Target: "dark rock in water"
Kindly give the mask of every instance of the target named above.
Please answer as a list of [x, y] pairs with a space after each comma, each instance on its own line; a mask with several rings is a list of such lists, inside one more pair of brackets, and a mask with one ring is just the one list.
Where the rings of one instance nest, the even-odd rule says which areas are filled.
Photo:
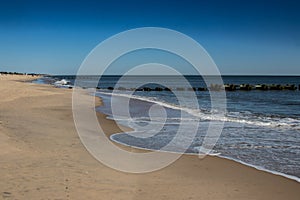
[[281, 85], [277, 85], [278, 90], [283, 90], [284, 88], [285, 87]]
[[158, 91], [162, 91], [164, 89], [160, 87], [157, 87], [153, 90]]
[[200, 87], [199, 86], [198, 91], [207, 91], [207, 88]]
[[291, 86], [290, 84], [289, 90], [297, 90], [297, 85], [296, 87], [293, 83]]
[[101, 88], [100, 87], [96, 87], [96, 89], [100, 90]]
[[235, 91], [237, 87], [236, 85], [230, 84], [231, 85], [227, 84], [225, 85], [224, 86], [225, 90], [228, 91]]
[[237, 90], [238, 85], [233, 85], [234, 90]]
[[164, 88], [165, 91], [171, 91], [171, 89], [169, 88]]
[[144, 87], [143, 90], [144, 91], [151, 91], [152, 89], [148, 87]]
[[240, 90], [248, 91], [252, 90], [252, 86], [248, 84], [243, 84], [241, 85], [240, 86]]
[[269, 86], [269, 89], [272, 90], [277, 90], [277, 86], [273, 84]]
[[143, 88], [138, 88], [136, 89], [134, 90], [136, 91], [143, 91]]
[[114, 90], [114, 88], [113, 87], [109, 87], [106, 89], [110, 90]]
[[279, 85], [271, 84], [273, 85], [269, 86], [269, 89], [272, 90], [283, 90], [284, 88], [284, 87], [278, 84]]
[[294, 84], [292, 85], [287, 84], [286, 86], [283, 86], [285, 90], [296, 90], [297, 88]]

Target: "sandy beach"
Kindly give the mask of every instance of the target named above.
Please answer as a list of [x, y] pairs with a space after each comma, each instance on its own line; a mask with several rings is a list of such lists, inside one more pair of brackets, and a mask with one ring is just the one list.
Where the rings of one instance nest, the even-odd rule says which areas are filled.
[[[72, 90], [55, 88], [49, 85], [38, 85], [26, 82], [34, 77], [26, 76], [2, 76], [0, 78], [0, 143], [1, 147], [0, 156], [0, 199], [114, 199], [135, 200], [144, 199], [191, 199], [250, 200], [286, 199], [291, 200], [298, 200], [300, 196], [300, 184], [292, 180], [265, 172], [228, 160], [216, 157], [207, 157], [201, 160], [196, 156], [185, 155], [171, 165], [161, 170], [145, 174], [129, 174], [116, 171], [105, 166], [91, 156], [82, 144], [75, 129], [72, 114]], [[104, 115], [99, 113], [98, 118], [103, 128], [109, 135], [120, 131], [114, 121], [106, 119]]]

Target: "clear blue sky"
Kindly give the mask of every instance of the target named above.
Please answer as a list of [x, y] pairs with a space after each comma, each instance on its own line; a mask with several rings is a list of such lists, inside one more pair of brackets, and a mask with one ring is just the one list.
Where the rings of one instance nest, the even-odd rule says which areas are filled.
[[0, 2], [0, 71], [14, 71], [59, 74], [74, 74], [87, 54], [101, 41], [119, 32], [134, 28], [152, 26], [170, 28], [184, 33], [198, 41], [210, 54], [223, 74], [300, 74], [300, 1], [279, 0], [259, 1], [231, 1], [210, 0], [204, 1], [199, 0], [165, 1], [161, 0], [119, 1], [114, 0], [100, 1], [79, 0], [69, 1], [64, 0], [38, 1], [9, 0]]

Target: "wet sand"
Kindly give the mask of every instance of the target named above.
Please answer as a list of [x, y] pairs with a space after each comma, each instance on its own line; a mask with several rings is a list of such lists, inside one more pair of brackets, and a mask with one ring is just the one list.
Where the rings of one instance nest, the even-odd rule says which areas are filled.
[[[37, 85], [25, 82], [33, 77], [19, 76], [2, 76], [0, 78], [0, 178], [0, 199], [112, 199], [173, 199], [223, 199], [243, 199], [256, 200], [281, 199], [298, 200], [300, 196], [300, 184], [292, 180], [248, 167], [232, 161], [216, 157], [207, 157], [201, 160], [196, 156], [183, 156], [173, 164], [161, 170], [145, 174], [130, 174], [116, 171], [105, 166], [93, 158], [87, 151], [80, 141], [74, 125], [72, 111], [72, 90], [55, 88], [47, 85]], [[104, 131], [109, 135], [120, 131], [114, 121], [106, 119], [104, 114], [99, 113], [98, 118]]]

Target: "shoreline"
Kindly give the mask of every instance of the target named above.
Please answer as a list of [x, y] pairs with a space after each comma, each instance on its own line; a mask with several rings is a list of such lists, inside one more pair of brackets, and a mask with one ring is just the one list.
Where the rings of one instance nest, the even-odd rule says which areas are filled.
[[[219, 153], [215, 153], [217, 154], [209, 154], [205, 156], [218, 157], [224, 159], [226, 159], [248, 167], [250, 167], [259, 171], [266, 172], [275, 175], [283, 177], [297, 182], [300, 183], [300, 178], [296, 176], [291, 175], [280, 172], [270, 170], [263, 167], [250, 164], [236, 159], [224, 156], [223, 156]], [[133, 148], [139, 151], [139, 150], [144, 151], [158, 151], [158, 150], [149, 149], [140, 147], [133, 146], [120, 142], [119, 142], [115, 140], [111, 137], [118, 134], [122, 134], [125, 132], [120, 132], [122, 133], [117, 133], [111, 134], [111, 136], [109, 137], [111, 141], [117, 144], [127, 147]], [[194, 153], [187, 153], [181, 154], [183, 153], [164, 151], [160, 151], [161, 152], [178, 154], [194, 156], [198, 156], [200, 154]], [[110, 120], [112, 119], [107, 119]]]
[[[231, 161], [235, 162], [236, 163], [241, 164], [245, 166], [250, 167], [259, 171], [265, 172], [278, 176], [283, 177], [296, 182], [300, 183], [300, 178], [296, 176], [291, 175], [275, 171], [269, 170], [263, 167], [250, 164], [239, 160], [224, 156], [223, 156], [219, 153], [215, 154], [209, 154], [205, 156], [217, 157]], [[158, 151], [158, 150], [149, 149], [140, 147], [132, 146], [115, 140], [110, 137], [115, 135], [125, 133], [123, 132], [119, 133], [110, 134], [112, 135], [109, 137], [111, 141], [117, 144], [136, 149], [137, 151], [141, 150], [142, 151]], [[160, 151], [161, 152], [178, 154], [194, 156], [198, 156], [200, 154], [194, 153], [187, 153], [181, 154], [183, 153], [164, 151]], [[110, 120], [112, 119], [107, 119]]]
[[[217, 157], [208, 156], [201, 160], [197, 156], [184, 155], [171, 165], [158, 171], [145, 174], [129, 174], [116, 171], [105, 166], [93, 158], [86, 150], [80, 141], [73, 122], [71, 100], [72, 90], [56, 88], [49, 85], [41, 85], [0, 79], [0, 93], [2, 97], [0, 101], [0, 137], [5, 139], [0, 140], [3, 151], [0, 154], [1, 161], [0, 170], [1, 179], [0, 186], [0, 195], [8, 195], [15, 199], [38, 199], [50, 197], [54, 199], [99, 199], [99, 195], [104, 199], [210, 199], [298, 199], [300, 194], [300, 183], [290, 179], [251, 168], [230, 160]], [[115, 121], [106, 118], [104, 114], [97, 112], [98, 119], [104, 130], [109, 135], [121, 132]], [[139, 151], [135, 149], [130, 148], [130, 150]]]
[[[223, 159], [224, 159], [235, 162], [235, 163], [240, 164], [244, 166], [250, 167], [256, 170], [272, 174], [273, 175], [279, 176], [300, 183], [300, 177], [295, 176], [267, 169], [261, 166], [258, 166], [247, 163], [246, 162], [218, 154], [214, 155], [214, 154], [204, 156], [217, 157]], [[125, 132], [121, 131], [123, 132], [119, 132], [113, 133], [107, 132], [105, 133], [109, 140], [115, 144], [119, 147], [123, 149], [132, 151], [137, 152], [149, 152], [154, 151], [156, 150], [133, 146], [129, 145], [112, 139], [112, 136], [119, 134], [123, 134]], [[135, 131], [133, 128], [125, 126], [112, 119], [111, 120], [111, 116], [100, 112], [101, 111], [96, 111], [99, 120], [101, 120], [101, 118], [105, 118], [106, 120], [111, 121], [113, 122], [114, 126], [121, 127], [123, 127], [119, 130]], [[96, 100], [96, 103], [95, 108], [103, 106], [103, 102], [100, 96], [95, 96]], [[178, 153], [184, 155], [195, 156], [197, 157], [200, 154], [193, 153]], [[152, 103], [156, 103], [156, 102], [144, 99], [139, 99], [138, 97], [138, 100], [151, 102]], [[162, 152], [179, 154], [175, 152], [161, 151]]]
[[[210, 154], [212, 155], [208, 155], [204, 156], [217, 157], [223, 159], [224, 159], [235, 162], [235, 163], [240, 164], [244, 166], [250, 167], [256, 170], [272, 174], [273, 175], [279, 176], [300, 183], [300, 177], [295, 176], [271, 170], [269, 170], [261, 166], [258, 166], [254, 165], [232, 158], [225, 156], [220, 155], [222, 154]], [[121, 131], [123, 132], [107, 132], [105, 133], [109, 140], [118, 146], [123, 149], [132, 151], [137, 152], [149, 152], [154, 151], [156, 150], [139, 147], [129, 145], [112, 139], [112, 136], [115, 135], [119, 134], [123, 134], [125, 132]], [[108, 115], [100, 112], [101, 111], [96, 111], [96, 114], [99, 120], [101, 120], [101, 118], [105, 118], [106, 120], [110, 121], [117, 127], [121, 127], [123, 128], [119, 130], [135, 131], [133, 128], [125, 126], [110, 118], [111, 116]], [[96, 100], [97, 98], [95, 108], [103, 106], [103, 103], [101, 97], [97, 96], [95, 96]], [[196, 157], [200, 154], [192, 153], [183, 153], [185, 154], [179, 153], [183, 155], [196, 156]], [[40, 78], [42, 77], [40, 76], [27, 81], [27, 82], [31, 82]], [[173, 153], [177, 154], [177, 152], [167, 152], [167, 151], [164, 153]], [[145, 101], [147, 101], [145, 99], [141, 100], [141, 99], [138, 100]], [[152, 101], [148, 102], [154, 103], [156, 103]], [[50, 84], [46, 84], [44, 85], [48, 85]], [[39, 83], [34, 83], [37, 84]], [[62, 89], [64, 88], [59, 88]]]
[[[257, 170], [269, 173], [275, 175], [283, 177], [297, 182], [300, 183], [300, 177], [295, 176], [276, 171], [270, 170], [263, 167], [247, 163], [243, 161], [232, 158], [219, 154], [213, 155], [215, 154], [205, 155], [207, 156], [213, 156], [225, 159], [236, 162], [236, 163], [241, 164], [245, 166], [250, 167]], [[119, 132], [121, 133], [107, 134], [107, 135], [110, 140], [116, 144], [122, 145], [126, 147], [132, 148], [143, 151], [156, 151], [156, 150], [144, 148], [142, 147], [132, 146], [125, 143], [120, 142], [113, 139], [112, 136], [120, 134], [122, 134], [125, 132]], [[108, 115], [104, 114], [99, 111], [95, 111], [104, 115], [104, 116], [107, 120], [111, 120], [115, 122], [117, 126], [120, 126], [124, 128], [124, 125], [120, 124], [112, 119], [110, 115]], [[200, 154], [194, 153], [178, 153], [184, 155], [198, 156]], [[136, 98], [139, 99], [137, 100], [150, 102], [155, 104], [156, 102], [144, 99]], [[101, 97], [97, 96], [95, 97], [101, 102], [103, 102], [102, 101]], [[134, 129], [130, 127], [125, 127], [127, 128], [131, 131], [135, 131]], [[99, 107], [103, 106], [102, 103], [98, 104], [100, 105], [96, 105], [96, 108]], [[162, 151], [161, 152], [172, 153], [179, 154], [176, 152], [172, 152]], [[120, 96], [124, 97], [121, 95], [120, 95]], [[107, 95], [109, 94], [104, 94]], [[126, 97], [128, 96], [123, 96]]]

